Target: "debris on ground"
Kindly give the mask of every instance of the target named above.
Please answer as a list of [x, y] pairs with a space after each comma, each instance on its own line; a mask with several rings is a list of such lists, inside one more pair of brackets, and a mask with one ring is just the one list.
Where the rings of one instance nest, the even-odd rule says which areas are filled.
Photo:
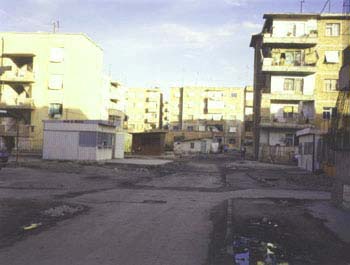
[[30, 223], [32, 224], [23, 227], [23, 231], [24, 230], [26, 231], [35, 229], [42, 225], [42, 223]]
[[79, 206], [74, 207], [66, 205], [59, 205], [61, 206], [54, 207], [44, 211], [43, 214], [47, 216], [54, 217], [61, 217], [67, 215], [72, 215], [83, 210], [83, 207]]

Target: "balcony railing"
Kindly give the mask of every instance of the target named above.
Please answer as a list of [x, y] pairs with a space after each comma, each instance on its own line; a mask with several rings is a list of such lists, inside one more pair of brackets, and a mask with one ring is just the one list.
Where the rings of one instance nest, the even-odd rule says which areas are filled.
[[299, 90], [291, 91], [283, 91], [283, 90], [279, 92], [267, 93], [262, 93], [262, 99], [273, 100], [283, 100], [290, 101], [288, 100], [305, 101], [314, 101], [314, 95], [306, 95], [302, 93], [304, 92]]
[[308, 65], [304, 62], [295, 62], [291, 64], [276, 64], [273, 62], [273, 58], [263, 58], [263, 62], [262, 71], [265, 72], [273, 72], [277, 73], [279, 72], [300, 73], [314, 73], [316, 72], [316, 68], [315, 64], [309, 65]]
[[30, 71], [26, 70], [17, 69], [10, 71], [6, 71], [4, 74], [0, 75], [0, 81], [7, 82], [20, 82], [31, 83], [35, 81], [34, 73]]
[[266, 116], [262, 116], [261, 119], [260, 125], [263, 127], [272, 127], [291, 128], [302, 128], [311, 127], [313, 123], [314, 119], [315, 118], [309, 118], [304, 116], [300, 114], [289, 114], [282, 117], [277, 117], [274, 115]]
[[297, 45], [312, 46], [317, 44], [318, 40], [318, 35], [317, 31], [312, 31], [308, 34], [303, 35], [305, 36], [293, 36], [292, 34], [284, 36], [276, 36], [270, 33], [265, 33], [263, 36], [263, 43], [272, 45], [275, 44], [292, 46], [293, 45]]
[[32, 98], [27, 98], [21, 99], [23, 98], [18, 98], [11, 101], [7, 101], [3, 100], [0, 101], [0, 107], [6, 109], [33, 109], [35, 108], [34, 101]]
[[[0, 136], [9, 136], [16, 137], [17, 135], [17, 125], [15, 124], [13, 125], [0, 125]], [[32, 132], [34, 128], [34, 127], [30, 125], [18, 125], [18, 136], [21, 137], [30, 137], [31, 130]]]

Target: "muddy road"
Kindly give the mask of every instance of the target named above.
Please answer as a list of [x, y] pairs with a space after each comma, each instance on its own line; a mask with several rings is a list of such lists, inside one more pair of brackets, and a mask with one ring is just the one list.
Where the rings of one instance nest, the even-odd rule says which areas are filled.
[[301, 171], [294, 167], [269, 165], [246, 161], [236, 161], [234, 157], [218, 155], [179, 160], [162, 166], [108, 165], [87, 165], [53, 162], [24, 164], [20, 167], [5, 168], [0, 173], [0, 264], [46, 265], [51, 264], [85, 264], [159, 265], [176, 264], [331, 264], [350, 264], [350, 227], [347, 226], [350, 214], [343, 210], [334, 208], [329, 201], [331, 180], [323, 176], [316, 176]]

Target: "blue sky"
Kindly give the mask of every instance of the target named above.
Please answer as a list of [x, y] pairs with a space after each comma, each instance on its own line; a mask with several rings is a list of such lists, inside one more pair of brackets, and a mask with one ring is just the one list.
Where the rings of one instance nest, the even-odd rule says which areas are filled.
[[[115, 79], [128, 86], [159, 86], [166, 90], [169, 86], [188, 85], [243, 86], [252, 84], [253, 74], [253, 50], [248, 46], [252, 34], [260, 31], [263, 23], [262, 17], [264, 13], [280, 12], [299, 12], [300, 0], [113, 0], [0, 0], [0, 31], [52, 31], [51, 21], [60, 20], [60, 32], [84, 32], [97, 42], [105, 51], [105, 69], [106, 73], [110, 72]], [[304, 12], [320, 12], [326, 0], [306, 0], [304, 6]], [[332, 12], [341, 12], [342, 0], [332, 0]]]

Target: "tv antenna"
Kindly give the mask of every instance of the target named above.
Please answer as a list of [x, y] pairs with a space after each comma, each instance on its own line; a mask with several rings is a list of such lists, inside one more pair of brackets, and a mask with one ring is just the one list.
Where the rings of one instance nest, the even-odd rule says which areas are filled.
[[53, 33], [55, 33], [59, 31], [60, 24], [58, 19], [57, 21], [53, 21], [52, 23], [53, 27]]
[[325, 4], [322, 9], [320, 13], [323, 13], [327, 7], [328, 5], [328, 13], [331, 13], [331, 0], [327, 0], [325, 3]]
[[350, 14], [350, 0], [343, 0], [343, 14]]
[[300, 0], [300, 13], [303, 13], [303, 6], [305, 2], [305, 0]]

